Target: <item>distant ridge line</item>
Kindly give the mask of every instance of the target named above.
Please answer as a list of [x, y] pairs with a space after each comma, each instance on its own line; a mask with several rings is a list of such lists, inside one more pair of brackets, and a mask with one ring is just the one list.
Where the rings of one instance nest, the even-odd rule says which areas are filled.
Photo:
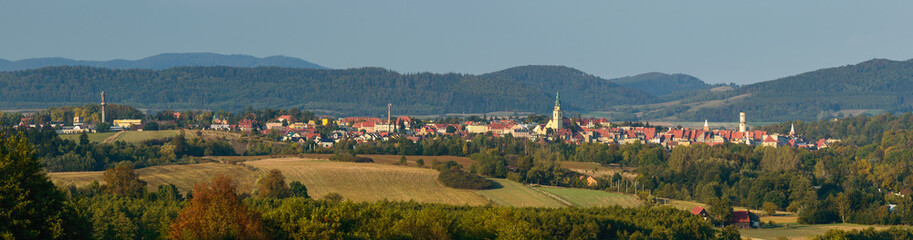
[[278, 55], [261, 58], [248, 55], [236, 54], [229, 55], [203, 52], [205, 53], [164, 53], [136, 60], [117, 59], [102, 61], [78, 60], [56, 57], [23, 59], [15, 61], [0, 59], [0, 71], [14, 71], [27, 70], [55, 66], [84, 66], [117, 69], [145, 69], [160, 70], [174, 67], [191, 66], [216, 66], [239, 67], [252, 67], [269, 66], [308, 69], [329, 69], [329, 68], [298, 58]]

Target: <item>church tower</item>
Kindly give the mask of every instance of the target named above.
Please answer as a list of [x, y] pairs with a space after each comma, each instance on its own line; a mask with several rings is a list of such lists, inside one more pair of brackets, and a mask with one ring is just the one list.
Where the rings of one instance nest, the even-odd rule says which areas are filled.
[[743, 132], [747, 131], [746, 116], [744, 112], [740, 112], [739, 117], [739, 132]]
[[556, 98], [555, 105], [552, 116], [552, 120], [546, 125], [546, 128], [556, 129], [562, 129], [563, 127], [563, 112], [561, 109], [560, 104], [559, 93], [556, 92]]

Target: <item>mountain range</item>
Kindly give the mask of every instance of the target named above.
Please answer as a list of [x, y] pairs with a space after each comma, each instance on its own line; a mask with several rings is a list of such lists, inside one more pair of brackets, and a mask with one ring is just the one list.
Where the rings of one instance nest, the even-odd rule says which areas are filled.
[[60, 66], [0, 72], [0, 105], [7, 109], [40, 108], [51, 106], [96, 103], [100, 91], [107, 91], [110, 101], [153, 110], [170, 109], [201, 109], [239, 111], [245, 108], [298, 108], [336, 116], [383, 115], [387, 104], [392, 103], [400, 115], [433, 115], [453, 113], [525, 112], [548, 114], [554, 104], [555, 94], [559, 92], [563, 107], [571, 117], [578, 114], [621, 120], [735, 122], [739, 112], [747, 112], [751, 121], [760, 122], [825, 119], [863, 114], [913, 112], [913, 60], [901, 61], [875, 59], [857, 64], [817, 70], [783, 78], [742, 86], [705, 83], [698, 78], [684, 74], [649, 73], [613, 79], [605, 79], [565, 66], [520, 66], [486, 74], [426, 73], [404, 74], [380, 68], [328, 69], [297, 59], [273, 57], [260, 59], [242, 55], [194, 54], [162, 54], [128, 64], [115, 65], [120, 60], [106, 61], [108, 67]]
[[275, 56], [260, 58], [247, 55], [227, 55], [212, 53], [165, 53], [137, 60], [119, 60], [99, 61], [77, 60], [62, 58], [35, 58], [12, 61], [0, 59], [0, 71], [14, 71], [32, 69], [51, 66], [86, 66], [119, 69], [153, 69], [158, 70], [181, 66], [219, 66], [242, 67], [274, 66], [294, 68], [319, 69], [326, 69], [328, 68], [297, 58], [282, 56]]

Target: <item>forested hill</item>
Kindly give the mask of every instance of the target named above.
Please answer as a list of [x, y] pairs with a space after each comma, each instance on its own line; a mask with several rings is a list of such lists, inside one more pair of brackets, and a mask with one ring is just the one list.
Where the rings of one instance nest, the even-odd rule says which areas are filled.
[[558, 91], [563, 104], [567, 104], [574, 110], [585, 110], [590, 111], [623, 104], [640, 104], [656, 102], [656, 97], [642, 91], [618, 85], [609, 81], [581, 71], [576, 69], [562, 66], [540, 66], [533, 65], [510, 68], [500, 71], [482, 75], [482, 78], [515, 81], [547, 92], [552, 96]]
[[727, 100], [728, 104], [711, 108], [704, 108], [689, 113], [683, 118], [696, 121], [708, 118], [712, 121], [732, 121], [735, 112], [743, 111], [756, 121], [818, 120], [866, 113], [893, 112], [897, 113], [913, 111], [913, 60], [899, 61], [880, 59], [873, 59], [859, 64], [823, 69], [770, 81], [753, 84], [741, 87], [732, 95], [744, 96], [742, 98]]
[[11, 61], [0, 59], [0, 71], [12, 71], [33, 69], [50, 66], [85, 66], [122, 69], [164, 69], [181, 66], [218, 66], [241, 67], [275, 66], [280, 67], [298, 68], [319, 69], [326, 69], [325, 67], [297, 58], [282, 56], [275, 56], [260, 58], [247, 55], [226, 55], [211, 53], [165, 53], [137, 60], [121, 60], [95, 61], [77, 60], [62, 58], [34, 58], [15, 61]]
[[640, 90], [654, 95], [659, 96], [701, 89], [707, 89], [712, 87], [698, 78], [685, 74], [668, 74], [656, 72], [652, 72], [609, 80], [620, 85]]
[[123, 70], [100, 68], [63, 66], [0, 73], [0, 105], [9, 108], [40, 108], [57, 105], [73, 105], [98, 103], [100, 91], [106, 91], [109, 102], [151, 109], [201, 109], [238, 111], [249, 106], [256, 108], [299, 108], [337, 116], [366, 115], [380, 115], [386, 113], [386, 103], [394, 103], [394, 111], [400, 114], [482, 113], [496, 111], [508, 111], [546, 113], [551, 111], [556, 88], [562, 91], [563, 108], [587, 111], [613, 104], [631, 104], [652, 102], [652, 96], [635, 90], [625, 88], [569, 68], [549, 68], [536, 72], [537, 67], [527, 67], [485, 75], [439, 74], [428, 73], [404, 74], [378, 68], [365, 68], [338, 70], [267, 67], [245, 68], [223, 67], [180, 67], [161, 70]]

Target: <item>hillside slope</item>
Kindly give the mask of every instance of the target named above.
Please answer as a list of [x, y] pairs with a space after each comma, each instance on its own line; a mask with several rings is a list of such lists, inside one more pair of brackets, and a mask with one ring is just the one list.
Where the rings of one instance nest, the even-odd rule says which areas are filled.
[[576, 69], [562, 66], [538, 66], [532, 65], [511, 68], [496, 72], [480, 75], [484, 78], [495, 79], [504, 79], [518, 82], [544, 91], [551, 95], [555, 95], [555, 92], [560, 92], [562, 103], [570, 106], [570, 108], [562, 107], [572, 110], [595, 110], [617, 105], [630, 104], [641, 104], [654, 102], [658, 99], [653, 96], [642, 91], [618, 85], [609, 81], [581, 71]]
[[271, 67], [241, 68], [227, 67], [181, 67], [162, 70], [116, 70], [100, 68], [64, 66], [0, 73], [0, 105], [10, 108], [39, 108], [58, 105], [74, 105], [97, 103], [100, 91], [106, 91], [109, 102], [150, 109], [204, 109], [237, 111], [249, 106], [255, 108], [299, 108], [337, 116], [364, 115], [380, 115], [386, 113], [386, 103], [392, 103], [397, 114], [483, 113], [497, 111], [508, 111], [546, 113], [552, 109], [556, 89], [562, 91], [565, 109], [587, 111], [613, 105], [653, 102], [653, 96], [599, 79], [568, 68], [563, 71], [536, 71], [535, 67], [520, 71], [501, 72], [489, 75], [441, 74], [425, 73], [403, 74], [379, 68], [365, 68], [340, 70], [302, 69]]
[[656, 72], [651, 72], [632, 76], [612, 79], [608, 80], [620, 85], [631, 88], [636, 89], [658, 96], [663, 96], [679, 92], [683, 92], [701, 89], [706, 89], [712, 86], [697, 78], [686, 74], [668, 74]]
[[744, 111], [755, 121], [770, 121], [813, 120], [844, 116], [868, 112], [904, 112], [913, 111], [913, 60], [899, 61], [880, 59], [873, 59], [859, 64], [823, 69], [769, 81], [744, 86], [738, 89], [736, 95], [748, 96], [717, 107], [700, 109], [690, 113], [680, 115], [683, 120], [698, 121], [706, 118], [712, 121], [733, 121], [736, 112]]
[[120, 69], [163, 69], [181, 66], [218, 66], [241, 67], [249, 67], [270, 66], [296, 68], [319, 69], [327, 69], [322, 66], [297, 58], [282, 56], [275, 56], [260, 58], [247, 55], [227, 55], [212, 53], [165, 53], [137, 60], [119, 60], [99, 61], [77, 60], [62, 58], [34, 58], [15, 61], [11, 61], [0, 59], [0, 71], [13, 71], [33, 69], [52, 66], [85, 66]]

